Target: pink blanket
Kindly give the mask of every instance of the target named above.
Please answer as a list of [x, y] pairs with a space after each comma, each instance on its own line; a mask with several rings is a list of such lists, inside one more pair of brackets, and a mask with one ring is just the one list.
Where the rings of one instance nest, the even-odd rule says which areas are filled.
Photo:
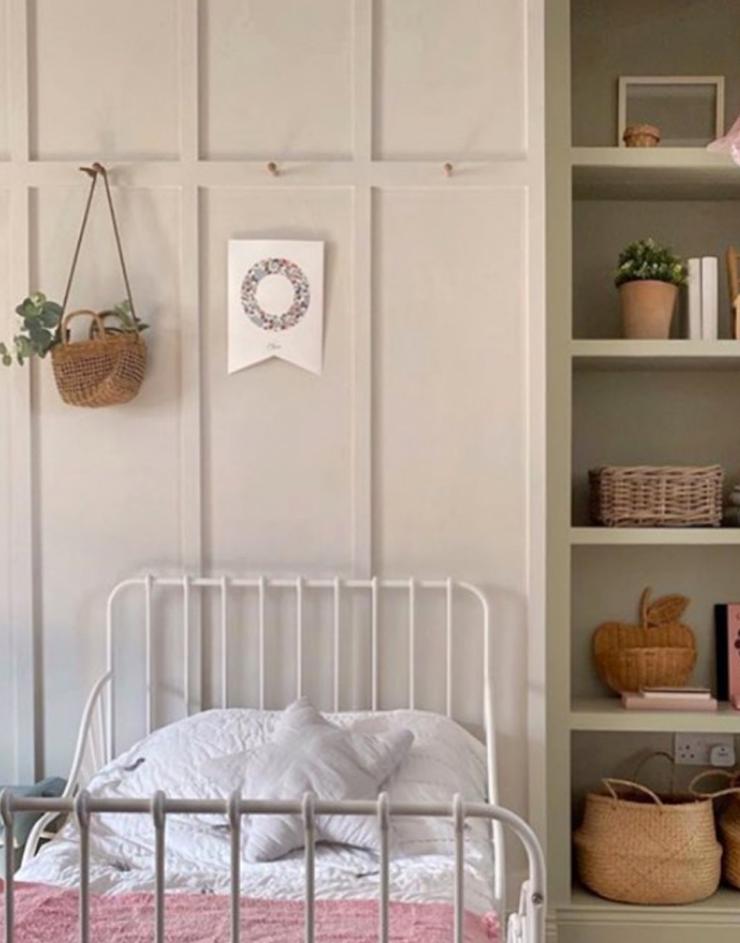
[[[76, 892], [32, 884], [17, 884], [15, 890], [15, 943], [78, 943], [78, 896]], [[167, 896], [165, 929], [167, 943], [229, 943], [229, 900], [223, 895], [174, 893]], [[91, 896], [91, 939], [97, 943], [151, 943], [153, 936], [153, 898], [150, 893]], [[303, 903], [295, 901], [244, 899], [242, 903], [242, 938], [250, 943], [303, 943]], [[316, 914], [316, 943], [376, 943], [378, 930], [378, 909], [376, 901], [317, 901]], [[447, 904], [390, 903], [390, 940], [394, 943], [450, 943], [453, 937], [453, 909]], [[495, 913], [482, 918], [465, 913], [465, 940], [469, 943], [488, 943], [500, 940], [500, 927]], [[0, 930], [4, 928], [4, 913], [0, 918]]]

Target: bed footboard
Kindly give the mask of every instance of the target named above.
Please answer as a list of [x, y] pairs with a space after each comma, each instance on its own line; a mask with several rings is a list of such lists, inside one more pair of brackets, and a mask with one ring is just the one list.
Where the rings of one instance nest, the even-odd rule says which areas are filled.
[[230, 942], [239, 943], [242, 917], [240, 881], [242, 816], [280, 813], [302, 816], [305, 831], [304, 918], [303, 941], [314, 943], [316, 923], [316, 903], [314, 890], [316, 819], [318, 815], [344, 815], [375, 816], [378, 821], [380, 839], [377, 938], [380, 943], [388, 943], [390, 926], [389, 861], [389, 827], [392, 818], [406, 816], [446, 817], [453, 819], [455, 835], [455, 870], [453, 894], [453, 943], [464, 943], [465, 890], [464, 885], [464, 831], [466, 819], [486, 819], [510, 829], [524, 845], [530, 873], [521, 891], [519, 911], [509, 921], [509, 940], [513, 943], [544, 943], [545, 869], [542, 849], [534, 832], [524, 820], [513, 812], [496, 805], [465, 803], [458, 795], [450, 805], [391, 804], [384, 793], [375, 801], [353, 801], [331, 802], [319, 800], [308, 794], [300, 801], [246, 800], [236, 793], [227, 801], [169, 799], [161, 791], [149, 799], [109, 799], [92, 797], [83, 790], [76, 797], [38, 798], [13, 796], [7, 789], [0, 796], [0, 814], [6, 830], [5, 943], [15, 943], [15, 886], [12, 864], [14, 817], [17, 812], [35, 812], [50, 816], [73, 814], [79, 826], [79, 943], [90, 942], [90, 866], [89, 841], [91, 817], [102, 812], [151, 815], [155, 831], [154, 940], [159, 943], [165, 942], [165, 875], [164, 870], [166, 821], [169, 814], [221, 814], [226, 816], [230, 830]]

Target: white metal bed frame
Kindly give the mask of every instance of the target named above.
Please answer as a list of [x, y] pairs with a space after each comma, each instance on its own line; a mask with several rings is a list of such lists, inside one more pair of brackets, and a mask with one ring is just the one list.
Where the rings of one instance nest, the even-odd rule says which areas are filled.
[[[241, 816], [280, 812], [302, 815], [305, 829], [305, 942], [314, 942], [314, 865], [315, 819], [316, 814], [377, 815], [381, 835], [378, 941], [388, 943], [389, 865], [388, 829], [391, 816], [452, 817], [455, 836], [454, 943], [463, 942], [464, 886], [464, 819], [478, 818], [490, 821], [495, 858], [494, 899], [498, 913], [505, 913], [505, 853], [502, 826], [507, 825], [523, 843], [529, 863], [529, 877], [521, 889], [519, 909], [509, 921], [509, 940], [531, 943], [544, 942], [544, 860], [539, 842], [530, 827], [520, 817], [499, 805], [493, 691], [491, 672], [492, 632], [488, 600], [479, 588], [466, 582], [443, 580], [307, 578], [156, 576], [150, 574], [121, 581], [110, 591], [106, 608], [107, 670], [94, 686], [84, 708], [67, 787], [61, 798], [17, 797], [6, 791], [0, 798], [0, 812], [6, 831], [5, 941], [13, 943], [13, 824], [15, 812], [30, 811], [43, 813], [29, 836], [23, 859], [24, 865], [35, 853], [51, 822], [61, 814], [74, 814], [80, 830], [80, 942], [89, 942], [89, 826], [91, 814], [110, 812], [152, 814], [155, 830], [155, 943], [164, 942], [164, 856], [166, 815], [173, 813], [223, 813], [228, 819], [231, 835], [231, 942], [239, 943], [240, 838]], [[117, 622], [114, 617], [116, 599], [132, 586], [142, 588], [144, 600], [145, 708], [147, 734], [153, 730], [153, 645], [152, 592], [155, 587], [175, 589], [182, 594], [183, 669], [183, 700], [187, 715], [201, 709], [193, 703], [191, 680], [193, 590], [216, 590], [219, 595], [221, 707], [229, 706], [228, 675], [229, 649], [229, 603], [232, 590], [257, 592], [259, 708], [265, 708], [265, 599], [270, 590], [292, 590], [295, 594], [296, 696], [303, 695], [304, 592], [319, 591], [333, 595], [333, 703], [335, 712], [340, 711], [342, 630], [341, 603], [344, 592], [369, 594], [371, 646], [370, 675], [371, 711], [380, 711], [379, 605], [382, 592], [403, 591], [407, 598], [408, 665], [408, 709], [416, 708], [417, 598], [420, 593], [442, 594], [445, 616], [445, 714], [453, 716], [453, 652], [455, 601], [458, 594], [473, 597], [479, 604], [483, 646], [482, 684], [488, 784], [488, 803], [466, 803], [457, 795], [451, 804], [392, 804], [384, 793], [375, 801], [325, 802], [308, 795], [292, 801], [248, 800], [236, 794], [227, 801], [170, 799], [160, 792], [151, 798], [123, 800], [90, 797], [84, 790], [87, 769], [91, 773], [116, 755], [115, 703]]]

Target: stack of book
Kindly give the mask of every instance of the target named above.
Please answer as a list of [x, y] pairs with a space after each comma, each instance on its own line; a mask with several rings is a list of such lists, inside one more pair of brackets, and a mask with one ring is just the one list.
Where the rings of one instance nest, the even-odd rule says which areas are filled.
[[622, 707], [631, 710], [693, 711], [717, 711], [718, 703], [708, 688], [685, 687], [681, 688], [657, 687], [643, 689], [637, 693], [622, 693]]
[[718, 340], [718, 260], [715, 256], [702, 258], [689, 258], [688, 263], [688, 337], [692, 340]]

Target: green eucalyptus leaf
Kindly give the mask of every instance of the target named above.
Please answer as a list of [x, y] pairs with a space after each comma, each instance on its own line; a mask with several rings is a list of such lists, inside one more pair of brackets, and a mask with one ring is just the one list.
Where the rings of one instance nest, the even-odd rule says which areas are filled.
[[52, 310], [50, 310], [47, 304], [41, 311], [38, 319], [43, 326], [48, 327], [56, 327], [59, 321], [59, 314]]
[[14, 340], [17, 351], [24, 356], [30, 356], [32, 353], [32, 347], [30, 339], [23, 335], [17, 335]]
[[23, 319], [33, 319], [38, 315], [39, 309], [32, 302], [30, 298], [26, 298], [15, 310]]
[[28, 334], [32, 344], [39, 345], [43, 345], [46, 340], [50, 335], [47, 329], [40, 324], [33, 322], [28, 329]]

